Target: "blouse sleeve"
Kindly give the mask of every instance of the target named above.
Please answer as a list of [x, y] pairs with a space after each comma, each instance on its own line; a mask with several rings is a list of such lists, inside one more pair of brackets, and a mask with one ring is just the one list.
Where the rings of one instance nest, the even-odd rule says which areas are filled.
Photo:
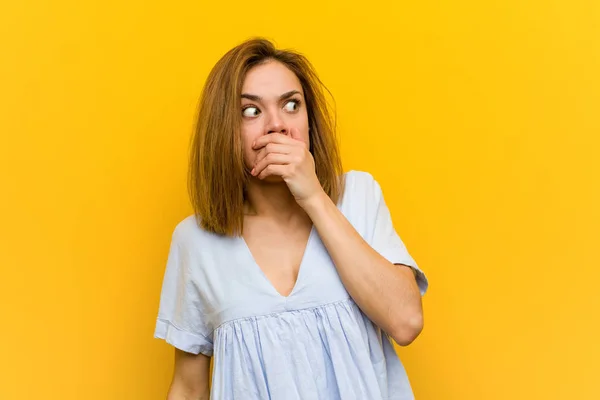
[[213, 350], [212, 335], [208, 334], [203, 319], [202, 305], [201, 297], [190, 273], [191, 258], [176, 229], [173, 233], [161, 290], [159, 309], [155, 330], [154, 337], [165, 341], [178, 349], [194, 354], [201, 353], [208, 356], [212, 356]]
[[369, 174], [370, 188], [366, 190], [371, 194], [368, 208], [370, 216], [374, 219], [371, 238], [371, 246], [386, 259], [394, 264], [402, 264], [410, 267], [415, 271], [416, 281], [422, 296], [428, 289], [428, 279], [412, 257], [398, 234], [394, 228], [391, 216], [388, 208], [385, 202], [381, 188], [377, 181]]

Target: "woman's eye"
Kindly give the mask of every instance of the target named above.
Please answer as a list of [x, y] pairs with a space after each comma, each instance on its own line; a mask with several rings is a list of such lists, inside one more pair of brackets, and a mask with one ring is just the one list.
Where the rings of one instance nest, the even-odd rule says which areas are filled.
[[246, 117], [253, 117], [257, 116], [260, 112], [257, 107], [248, 107], [244, 109], [243, 108], [242, 115]]
[[299, 101], [295, 100], [291, 100], [287, 102], [284, 107], [287, 110], [285, 111], [293, 112], [297, 110], [299, 106]]

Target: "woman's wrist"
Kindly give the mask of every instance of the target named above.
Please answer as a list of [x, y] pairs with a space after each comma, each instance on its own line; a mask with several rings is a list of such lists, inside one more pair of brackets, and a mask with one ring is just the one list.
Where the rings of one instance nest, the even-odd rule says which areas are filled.
[[304, 200], [299, 201], [298, 204], [300, 205], [313, 221], [321, 215], [326, 211], [327, 207], [333, 203], [330, 198], [325, 192], [322, 190], [310, 197]]

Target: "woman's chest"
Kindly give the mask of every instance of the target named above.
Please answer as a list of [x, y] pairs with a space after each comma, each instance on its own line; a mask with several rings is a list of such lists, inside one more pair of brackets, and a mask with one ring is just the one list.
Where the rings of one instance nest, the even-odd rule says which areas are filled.
[[286, 297], [291, 294], [295, 286], [304, 263], [304, 255], [310, 250], [313, 231], [311, 226], [307, 226], [300, 229], [291, 229], [287, 232], [264, 229], [254, 235], [244, 235], [241, 240], [247, 249], [249, 262], [263, 275], [268, 284], [280, 295]]
[[[299, 261], [294, 284], [292, 275], [280, 281], [275, 280], [277, 273], [266, 274], [261, 268], [244, 240], [234, 237], [228, 245], [208, 251], [197, 251], [195, 265], [191, 265], [193, 289], [199, 297], [202, 310], [206, 320], [213, 329], [230, 320], [304, 309], [331, 303], [349, 298], [334, 264], [316, 230], [312, 229]], [[288, 293], [281, 293], [281, 286], [276, 286], [283, 282], [288, 282]], [[270, 263], [269, 268], [277, 269], [277, 265]]]

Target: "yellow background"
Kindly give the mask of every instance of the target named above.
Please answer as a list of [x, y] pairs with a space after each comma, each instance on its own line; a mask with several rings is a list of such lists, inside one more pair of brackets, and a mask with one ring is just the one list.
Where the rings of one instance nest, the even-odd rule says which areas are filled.
[[198, 95], [210, 68], [225, 51], [251, 35], [266, 35], [282, 47], [296, 47], [311, 59], [336, 98], [345, 168], [368, 170], [380, 181], [400, 235], [430, 279], [430, 290], [425, 297], [426, 327], [414, 345], [399, 349], [418, 399], [600, 399], [599, 293], [600, 183], [600, 2], [593, 0], [363, 2], [333, 1], [117, 1], [5, 1], [0, 7], [0, 202], [0, 399], [164, 399], [172, 369], [172, 348], [152, 337], [170, 236], [176, 223], [191, 213], [185, 188], [187, 147]]

